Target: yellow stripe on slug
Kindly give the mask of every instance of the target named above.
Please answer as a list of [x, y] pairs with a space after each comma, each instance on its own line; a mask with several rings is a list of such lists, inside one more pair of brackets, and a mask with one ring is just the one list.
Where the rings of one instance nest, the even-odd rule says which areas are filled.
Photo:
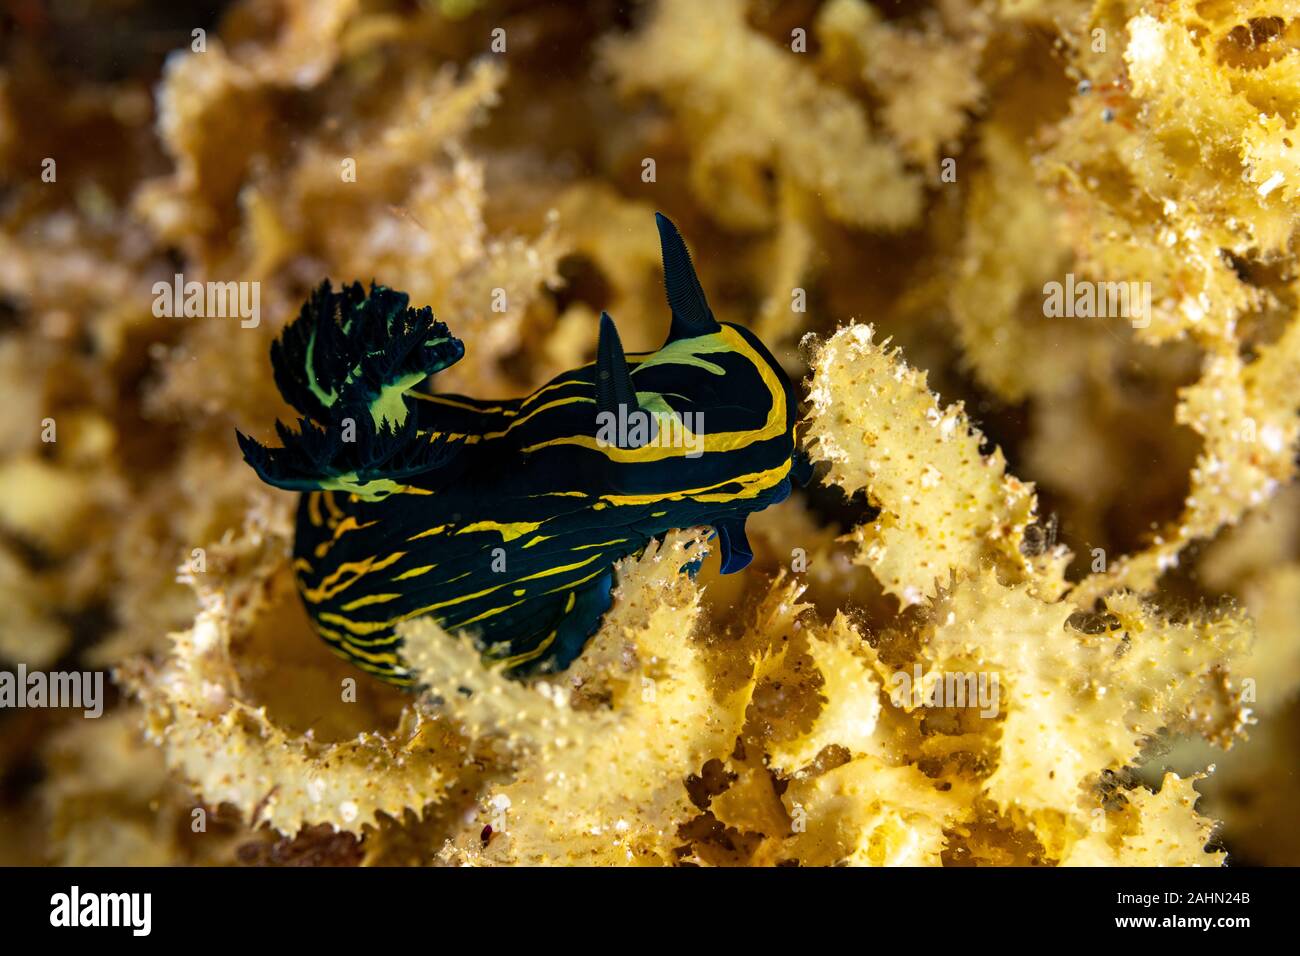
[[[318, 603], [334, 596], [351, 585], [371, 571], [377, 571], [392, 565], [405, 556], [406, 552], [396, 552], [381, 560], [371, 557], [359, 562], [348, 562], [341, 565], [316, 587], [301, 589], [302, 596], [311, 603]], [[354, 571], [354, 576], [341, 583], [338, 583], [343, 574]]]
[[420, 576], [437, 567], [436, 563], [411, 569], [400, 574], [392, 579], [394, 581], [401, 581]]
[[[707, 351], [734, 351], [744, 356], [757, 371], [769, 393], [769, 412], [763, 428], [754, 430], [711, 433], [703, 436], [703, 453], [734, 451], [784, 434], [786, 426], [786, 402], [784, 389], [774, 372], [735, 329], [725, 326], [716, 335], [726, 342], [726, 348], [707, 346]], [[574, 445], [596, 451], [612, 461], [624, 463], [654, 462], [673, 457], [684, 457], [689, 448], [650, 444], [634, 449], [622, 449], [587, 435], [572, 435], [540, 442], [520, 449], [525, 455], [546, 447]], [[701, 339], [714, 337], [709, 336], [681, 341], [702, 344]], [[667, 364], [670, 359], [653, 364]]]
[[495, 592], [503, 588], [515, 586], [522, 582], [551, 576], [582, 567], [601, 558], [598, 553], [585, 560], [562, 566], [547, 569], [514, 581], [504, 582], [473, 593], [434, 603], [383, 622], [355, 621], [330, 612], [324, 612], [319, 615], [320, 620], [340, 625], [353, 634], [362, 635], [370, 634], [393, 627], [397, 624], [423, 616], [430, 612], [476, 599]]
[[381, 594], [371, 594], [357, 599], [341, 606], [341, 610], [346, 611], [351, 611], [362, 607], [381, 603], [385, 603], [403, 596], [399, 593], [385, 593]]
[[510, 541], [539, 528], [545, 522], [521, 522], [501, 523], [489, 520], [485, 520], [473, 523], [453, 533], [459, 535], [479, 531], [497, 531], [501, 533], [503, 542]]

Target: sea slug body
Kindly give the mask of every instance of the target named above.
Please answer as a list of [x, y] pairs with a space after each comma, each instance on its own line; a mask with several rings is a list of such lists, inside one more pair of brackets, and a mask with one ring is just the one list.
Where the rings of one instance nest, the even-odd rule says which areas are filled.
[[389, 683], [411, 685], [395, 628], [404, 621], [431, 615], [444, 629], [473, 632], [487, 661], [499, 661], [514, 676], [565, 669], [579, 654], [610, 606], [614, 564], [671, 529], [711, 525], [718, 534], [724, 574], [743, 569], [752, 559], [744, 528], [747, 515], [783, 500], [803, 474], [792, 433], [797, 407], [789, 381], [773, 357], [751, 331], [714, 319], [680, 234], [667, 218], [657, 214], [671, 324], [667, 341], [655, 352], [625, 356], [612, 320], [602, 313], [596, 361], [558, 376], [523, 399], [489, 401], [424, 391], [424, 379], [459, 360], [465, 348], [427, 308], [411, 309], [406, 295], [374, 284], [367, 296], [359, 282], [335, 291], [324, 281], [271, 348], [276, 384], [301, 416], [297, 432], [276, 422], [283, 448], [269, 448], [239, 433], [245, 459], [266, 483], [301, 492], [293, 557], [299, 591], [319, 635], [338, 653]]

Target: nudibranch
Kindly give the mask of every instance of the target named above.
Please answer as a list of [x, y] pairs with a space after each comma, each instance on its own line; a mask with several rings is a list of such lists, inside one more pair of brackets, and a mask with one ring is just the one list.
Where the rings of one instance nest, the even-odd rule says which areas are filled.
[[614, 564], [670, 530], [710, 525], [717, 532], [723, 574], [739, 571], [752, 559], [744, 528], [747, 516], [784, 499], [807, 466], [794, 441], [795, 397], [783, 369], [751, 331], [715, 320], [679, 232], [667, 218], [657, 214], [671, 327], [665, 344], [654, 352], [625, 355], [612, 319], [601, 314], [596, 361], [560, 375], [523, 399], [489, 401], [429, 391], [421, 383], [463, 357], [464, 346], [428, 308], [410, 309], [406, 294], [373, 284], [368, 295], [358, 282], [334, 291], [326, 279], [272, 346], [271, 360], [278, 389], [301, 416], [297, 431], [275, 422], [283, 447], [272, 449], [238, 433], [245, 459], [265, 483], [300, 492], [293, 557], [298, 589], [316, 629], [328, 646], [366, 671], [394, 684], [411, 685], [396, 626], [429, 615], [447, 630], [473, 633], [484, 658], [516, 676], [563, 670], [578, 656], [611, 605]]

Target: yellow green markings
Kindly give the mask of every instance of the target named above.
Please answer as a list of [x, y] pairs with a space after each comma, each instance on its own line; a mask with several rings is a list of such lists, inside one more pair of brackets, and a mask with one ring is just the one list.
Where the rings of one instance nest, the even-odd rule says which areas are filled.
[[400, 377], [395, 383], [382, 385], [379, 396], [370, 404], [370, 414], [377, 430], [385, 420], [395, 427], [404, 426], [408, 411], [403, 399], [404, 395], [429, 375], [422, 370]]
[[523, 546], [525, 549], [547, 540], [551, 540], [554, 536], [542, 535], [537, 535], [530, 540]]
[[315, 628], [318, 634], [328, 642], [335, 643], [340, 643], [345, 640], [345, 636], [339, 632], [324, 627], [317, 622]]
[[402, 640], [400, 636], [394, 633], [375, 638], [367, 639], [344, 634], [318, 626], [317, 631], [323, 635], [328, 635], [328, 639], [361, 647], [380, 647], [399, 644]]
[[697, 367], [716, 375], [725, 375], [725, 369], [700, 357], [706, 354], [728, 353], [735, 350], [734, 338], [739, 337], [730, 329], [725, 328], [713, 334], [680, 339], [669, 343], [643, 360], [632, 370], [632, 374], [647, 368], [668, 364], [677, 364]]
[[[734, 329], [724, 327], [720, 333], [671, 343], [654, 356], [641, 364], [641, 368], [673, 362], [695, 365], [722, 374], [725, 369], [698, 358], [698, 353], [734, 351], [740, 354], [755, 368], [768, 392], [768, 416], [762, 428], [754, 430], [710, 433], [705, 436], [703, 453], [734, 451], [783, 434], [785, 430], [786, 404], [784, 388], [774, 372]], [[526, 455], [547, 447], [573, 445], [596, 451], [612, 461], [627, 463], [660, 461], [681, 455], [681, 449], [668, 445], [647, 444], [639, 448], [627, 449], [601, 443], [592, 435], [570, 435], [536, 443], [520, 449]], [[675, 349], [680, 353], [668, 358], [660, 358]], [[704, 339], [716, 340], [705, 344]], [[692, 343], [699, 343], [704, 347], [697, 347]]]
[[[378, 397], [371, 403], [370, 410], [373, 421], [377, 429], [385, 419], [397, 427], [403, 425], [408, 411], [402, 399], [403, 395], [428, 377], [428, 373], [422, 370], [401, 377], [395, 382], [382, 385]], [[308, 388], [324, 407], [331, 408], [338, 401], [338, 390], [325, 391], [316, 379], [314, 361], [317, 332], [313, 329], [307, 344], [304, 364]], [[364, 363], [359, 363], [346, 375], [345, 384], [353, 382], [361, 372]], [[433, 346], [445, 342], [446, 338], [427, 341], [425, 346]], [[345, 331], [350, 323], [344, 325]]]
[[327, 644], [333, 647], [341, 647], [345, 645], [361, 647], [378, 647], [397, 644], [402, 640], [398, 635], [394, 634], [379, 638], [366, 640], [349, 636], [316, 623], [315, 628], [317, 632]]
[[321, 492], [317, 491], [313, 491], [308, 494], [308, 506], [309, 518], [313, 527], [319, 527], [323, 522], [323, 518], [320, 509], [320, 502]]
[[510, 669], [534, 659], [544, 653], [554, 640], [558, 632], [558, 628], [551, 631], [544, 640], [539, 643], [537, 647], [525, 652], [499, 660], [504, 669]]
[[482, 436], [476, 433], [464, 433], [431, 431], [427, 433], [426, 438], [429, 443], [435, 442], [441, 439], [445, 439], [450, 442], [461, 442], [466, 445], [478, 443]]
[[[381, 570], [395, 563], [403, 557], [406, 552], [396, 552], [378, 561], [374, 556], [358, 562], [348, 562], [340, 565], [316, 587], [302, 589], [303, 598], [312, 603], [318, 603], [333, 597], [372, 571]], [[340, 580], [347, 572], [352, 572], [352, 577]]]
[[523, 600], [491, 609], [467, 620], [458, 623], [454, 627], [461, 628], [470, 625], [504, 612], [518, 606], [523, 603]]
[[363, 524], [358, 522], [355, 516], [349, 515], [335, 527], [332, 537], [328, 540], [323, 542], [315, 548], [314, 553], [317, 558], [323, 558], [329, 551], [337, 540], [347, 531], [360, 530], [376, 525], [378, 521], [371, 521]]
[[582, 567], [601, 558], [598, 552], [587, 559], [567, 565], [549, 568], [513, 582], [507, 582], [489, 587], [473, 593], [430, 604], [383, 622], [358, 622], [331, 612], [323, 612], [319, 616], [322, 621], [340, 625], [353, 634], [365, 635], [388, 629], [399, 623], [417, 618], [436, 610], [476, 599], [521, 582], [552, 576]]
[[401, 593], [385, 593], [383, 594], [372, 594], [359, 598], [344, 605], [342, 605], [341, 610], [350, 611], [363, 607], [388, 602], [402, 597]]
[[398, 661], [396, 653], [391, 651], [376, 653], [371, 653], [361, 649], [349, 640], [345, 639], [342, 646], [349, 654], [357, 656], [361, 660], [378, 664], [396, 665]]
[[493, 413], [499, 413], [512, 416], [517, 414], [517, 410], [509, 406], [504, 405], [490, 406], [483, 406], [441, 395], [432, 395], [424, 393], [412, 393], [412, 396], [419, 400], [475, 412], [488, 414]]
[[[335, 491], [346, 492], [368, 501], [378, 501], [394, 493], [401, 493], [408, 487], [388, 478], [378, 478], [362, 482], [354, 471], [319, 480], [320, 485], [331, 493]], [[335, 506], [327, 499], [327, 506], [334, 510]]]
[[482, 440], [489, 440], [504, 437], [516, 427], [524, 424], [533, 417], [541, 413], [554, 408], [576, 403], [595, 404], [595, 397], [581, 395], [557, 399], [544, 404], [522, 416], [514, 419], [504, 430], [482, 434]]
[[501, 533], [503, 542], [511, 541], [539, 528], [543, 522], [517, 522], [503, 523], [487, 520], [472, 523], [456, 531], [455, 534], [464, 534], [479, 531], [497, 531]]
[[[724, 502], [754, 498], [762, 491], [778, 483], [789, 473], [791, 461], [787, 460], [775, 468], [721, 481], [712, 485], [665, 494], [631, 495], [602, 495], [604, 501], [617, 505], [644, 505], [663, 500], [684, 500], [688, 498], [702, 502]], [[739, 483], [741, 491], [732, 493], [713, 493], [715, 489]]]
[[[540, 396], [554, 389], [569, 387], [577, 387], [583, 390], [591, 386], [582, 377], [576, 376], [563, 378], [559, 381], [554, 381], [540, 388], [522, 400], [520, 404], [521, 410], [538, 400]], [[584, 369], [592, 368], [595, 363], [589, 363], [574, 370], [576, 374]]]
[[[505, 669], [510, 669], [535, 659], [544, 653], [554, 641], [558, 633], [558, 628], [551, 631], [535, 648], [504, 659], [501, 663]], [[570, 591], [564, 614], [568, 614], [573, 610], [576, 600], [576, 592]]]
[[548, 594], [557, 593], [566, 589], [575, 588], [597, 577], [606, 570], [602, 568], [577, 580], [567, 583], [543, 593]]
[[400, 581], [409, 579], [423, 575], [437, 567], [436, 563], [424, 566], [415, 568], [406, 571], [391, 579], [395, 581]]
[[410, 537], [406, 540], [413, 541], [442, 533], [448, 526], [444, 524], [433, 527]]
[[570, 550], [575, 551], [603, 547], [616, 544], [625, 543], [628, 539], [624, 538], [620, 538], [601, 542], [573, 546]]
[[314, 328], [311, 333], [306, 347], [305, 370], [308, 387], [318, 400], [327, 408], [333, 405], [338, 397], [337, 392], [325, 392], [316, 380], [314, 358], [314, 349], [316, 342], [317, 333]]
[[584, 560], [566, 565], [546, 569], [521, 579], [521, 581], [527, 581], [551, 576], [582, 567], [597, 559], [601, 556], [598, 554]]

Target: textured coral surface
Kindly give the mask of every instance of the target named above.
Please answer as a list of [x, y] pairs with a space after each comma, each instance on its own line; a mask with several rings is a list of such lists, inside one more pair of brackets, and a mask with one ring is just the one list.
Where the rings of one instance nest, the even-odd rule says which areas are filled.
[[[103, 717], [57, 708], [0, 709], [0, 862], [68, 864], [1203, 865], [1300, 863], [1295, 770], [1300, 754], [1300, 294], [1294, 211], [1300, 177], [1300, 2], [743, 0], [547, 3], [518, 0], [253, 0], [162, 4], [81, 2], [13, 4], [0, 27], [0, 669], [112, 673]], [[800, 384], [800, 440], [818, 465], [812, 486], [750, 520], [754, 565], [724, 578], [712, 553], [695, 579], [678, 570], [711, 549], [706, 529], [682, 529], [618, 565], [614, 607], [578, 662], [565, 673], [519, 683], [483, 667], [469, 639], [416, 620], [403, 627], [421, 693], [399, 692], [334, 658], [309, 630], [290, 568], [293, 496], [264, 487], [239, 458], [235, 428], [265, 440], [273, 417], [289, 418], [269, 373], [268, 345], [320, 279], [380, 281], [431, 307], [467, 347], [436, 387], [485, 397], [519, 395], [593, 356], [600, 311], [614, 315], [630, 352], [657, 347], [667, 326], [653, 210], [678, 222], [719, 319], [754, 328]], [[257, 288], [258, 314], [160, 315], [158, 289], [176, 277]]]

